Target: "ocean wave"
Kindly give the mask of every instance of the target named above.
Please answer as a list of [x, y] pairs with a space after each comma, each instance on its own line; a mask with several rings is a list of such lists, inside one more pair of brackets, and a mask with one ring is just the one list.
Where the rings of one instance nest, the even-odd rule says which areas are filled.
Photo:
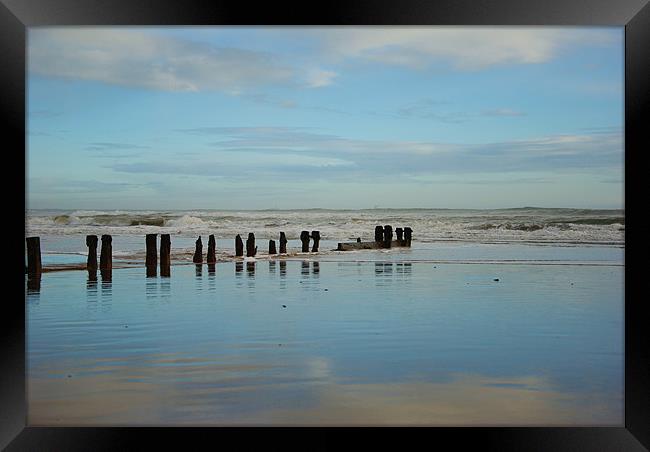
[[218, 239], [233, 238], [239, 233], [244, 239], [250, 231], [260, 240], [278, 239], [280, 231], [284, 232], [289, 240], [299, 239], [301, 231], [319, 230], [322, 240], [347, 241], [360, 237], [364, 240], [373, 240], [375, 225], [392, 225], [394, 231], [399, 227], [412, 227], [414, 241], [429, 242], [444, 240], [457, 240], [483, 242], [514, 241], [529, 241], [565, 243], [624, 243], [625, 219], [620, 210], [596, 211], [582, 209], [555, 209], [528, 208], [508, 210], [446, 210], [442, 209], [368, 210], [353, 211], [345, 210], [246, 211], [202, 211], [196, 210], [180, 211], [48, 211], [44, 213], [29, 210], [26, 220], [28, 233], [38, 235], [111, 234], [136, 236], [148, 233], [171, 233], [190, 237], [200, 235], [214, 234]]

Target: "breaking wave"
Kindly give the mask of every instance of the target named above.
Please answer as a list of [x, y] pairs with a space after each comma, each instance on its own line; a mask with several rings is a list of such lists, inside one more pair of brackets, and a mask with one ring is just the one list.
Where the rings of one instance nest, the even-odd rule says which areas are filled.
[[526, 207], [513, 209], [476, 210], [450, 209], [392, 209], [336, 210], [319, 209], [272, 211], [228, 211], [206, 210], [171, 211], [28, 211], [26, 217], [27, 229], [30, 234], [47, 235], [104, 234], [141, 235], [145, 233], [171, 233], [190, 237], [203, 234], [214, 234], [218, 238], [229, 238], [254, 232], [258, 239], [275, 239], [281, 230], [290, 239], [298, 239], [302, 230], [319, 230], [323, 240], [346, 241], [360, 237], [364, 240], [373, 240], [375, 226], [390, 224], [394, 229], [407, 226], [412, 228], [414, 241], [428, 242], [458, 240], [481, 242], [509, 241], [516, 242], [591, 243], [624, 244], [625, 218], [623, 210], [554, 209]]

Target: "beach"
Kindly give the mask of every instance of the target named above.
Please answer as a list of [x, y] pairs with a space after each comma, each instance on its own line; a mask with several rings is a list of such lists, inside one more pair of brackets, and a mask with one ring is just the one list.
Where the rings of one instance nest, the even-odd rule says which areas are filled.
[[[326, 224], [301, 213], [325, 238], [318, 253], [301, 253], [292, 225], [287, 225], [288, 254], [268, 256], [263, 231], [258, 255], [253, 258], [233, 258], [233, 240], [217, 236], [217, 265], [191, 264], [195, 229], [172, 235], [171, 277], [145, 277], [143, 230], [127, 234], [129, 226], [114, 226], [114, 268], [110, 278], [91, 279], [85, 271], [44, 272], [39, 287], [26, 293], [27, 327], [28, 419], [29, 425], [620, 425], [623, 418], [624, 245], [614, 239], [622, 226], [600, 217], [600, 225], [587, 229], [578, 221], [585, 243], [575, 243], [576, 230], [558, 241], [558, 232], [525, 226], [544, 222], [521, 222], [519, 230], [504, 228], [499, 238], [491, 227], [487, 235], [471, 240], [461, 231], [443, 240], [444, 230], [424, 233], [413, 218], [396, 218], [380, 223], [414, 227], [413, 247], [343, 252], [334, 250], [337, 242], [362, 234], [362, 229], [335, 237]], [[73, 230], [68, 234], [41, 230], [44, 268], [85, 263], [82, 231]], [[105, 225], [72, 225], [104, 232]], [[474, 218], [474, 223], [494, 221]]]

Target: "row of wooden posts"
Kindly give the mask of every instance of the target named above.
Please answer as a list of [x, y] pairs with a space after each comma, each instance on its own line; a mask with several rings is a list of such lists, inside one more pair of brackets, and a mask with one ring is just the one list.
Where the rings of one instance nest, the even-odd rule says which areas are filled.
[[[27, 237], [26, 241], [27, 245], [27, 274], [40, 274], [42, 270], [40, 246], [40, 237]], [[112, 235], [101, 235], [101, 250], [99, 262], [99, 271], [112, 270]], [[157, 245], [157, 234], [146, 234], [146, 255], [145, 264], [148, 269], [156, 269], [158, 260]], [[160, 268], [163, 275], [169, 271], [171, 261], [170, 257], [171, 245], [170, 234], [161, 234], [160, 247]], [[86, 244], [88, 248], [87, 269], [91, 271], [97, 271], [97, 256], [98, 236], [89, 234], [86, 238]], [[310, 239], [313, 239], [312, 252], [318, 252], [320, 239], [320, 231], [301, 231], [302, 252], [309, 252]], [[216, 262], [216, 241], [214, 235], [209, 235], [206, 263], [211, 264]], [[251, 257], [256, 256], [258, 248], [255, 244], [255, 237], [253, 233], [249, 233], [246, 243], [246, 256]], [[194, 263], [203, 263], [203, 247], [200, 235], [195, 244], [195, 252], [193, 258]], [[235, 255], [239, 257], [244, 255], [244, 245], [239, 233], [235, 239]], [[280, 254], [286, 253], [287, 240], [284, 232], [280, 232], [279, 245]], [[275, 240], [269, 240], [269, 254], [277, 254], [276, 244]]]
[[[393, 246], [411, 246], [412, 232], [411, 227], [401, 228], [396, 228], [397, 241], [393, 241], [393, 231], [390, 225], [375, 227], [375, 243], [362, 243], [360, 238], [354, 243], [339, 243], [338, 249], [343, 250], [359, 248], [366, 248], [368, 244], [374, 248], [389, 248]], [[42, 270], [41, 262], [40, 237], [27, 237], [26, 241], [27, 245], [27, 274], [40, 274]], [[99, 271], [112, 271], [112, 235], [101, 235], [101, 250], [99, 262]], [[161, 275], [168, 275], [171, 262], [170, 256], [171, 246], [170, 234], [160, 234], [160, 261]], [[149, 272], [157, 267], [157, 234], [146, 234], [146, 258], [145, 263]], [[86, 238], [86, 244], [88, 248], [87, 270], [97, 272], [97, 256], [98, 236], [89, 234]], [[310, 251], [310, 240], [314, 240], [310, 252], [319, 252], [320, 231], [302, 231], [300, 235], [302, 253]], [[216, 263], [216, 241], [214, 235], [209, 235], [206, 263], [211, 264]], [[249, 233], [246, 242], [246, 257], [254, 257], [257, 253], [258, 247], [256, 246], [254, 233]], [[195, 244], [195, 251], [192, 262], [199, 264], [203, 263], [203, 247], [200, 235]], [[235, 238], [235, 256], [240, 257], [244, 255], [244, 244], [239, 233]], [[287, 239], [284, 232], [280, 232], [279, 243], [279, 254], [286, 254]], [[269, 240], [269, 255], [278, 254], [275, 240]]]
[[[305, 253], [309, 252], [309, 242], [312, 238], [314, 241], [311, 251], [314, 253], [318, 252], [318, 248], [320, 241], [320, 231], [311, 231], [311, 235], [308, 230], [300, 232], [300, 240], [302, 244], [301, 252]], [[254, 257], [257, 253], [257, 248], [255, 245], [255, 234], [250, 232], [246, 241], [246, 257]], [[238, 233], [235, 239], [235, 256], [244, 256], [244, 243]], [[287, 237], [284, 232], [280, 232], [280, 254], [286, 254], [287, 250]], [[195, 262], [201, 263], [201, 260], [195, 260], [201, 258], [199, 252], [201, 244], [201, 236], [196, 242], [196, 251], [194, 254]], [[278, 254], [275, 244], [275, 240], [269, 240], [269, 254]], [[208, 242], [208, 258], [210, 254], [210, 242]], [[214, 240], [214, 236], [211, 235], [211, 240]]]

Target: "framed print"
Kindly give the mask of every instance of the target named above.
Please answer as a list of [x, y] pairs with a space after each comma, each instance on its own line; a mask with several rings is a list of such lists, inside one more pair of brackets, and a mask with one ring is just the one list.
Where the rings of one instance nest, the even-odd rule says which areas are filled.
[[368, 432], [381, 442], [417, 432], [429, 440], [475, 441], [495, 450], [641, 449], [648, 448], [648, 371], [642, 295], [643, 219], [633, 200], [640, 194], [646, 139], [641, 118], [648, 111], [648, 2], [563, 4], [457, 2], [322, 6], [313, 10], [246, 9], [232, 4], [91, 2], [2, 1], [3, 101], [7, 134], [16, 137], [6, 192], [24, 186], [24, 210], [7, 216], [24, 219], [22, 232], [11, 233], [11, 250], [22, 244], [23, 281], [24, 304], [11, 296], [3, 355], [3, 444], [8, 450], [114, 448], [149, 438], [247, 436], [249, 427], [273, 437], [289, 427], [312, 433]]

